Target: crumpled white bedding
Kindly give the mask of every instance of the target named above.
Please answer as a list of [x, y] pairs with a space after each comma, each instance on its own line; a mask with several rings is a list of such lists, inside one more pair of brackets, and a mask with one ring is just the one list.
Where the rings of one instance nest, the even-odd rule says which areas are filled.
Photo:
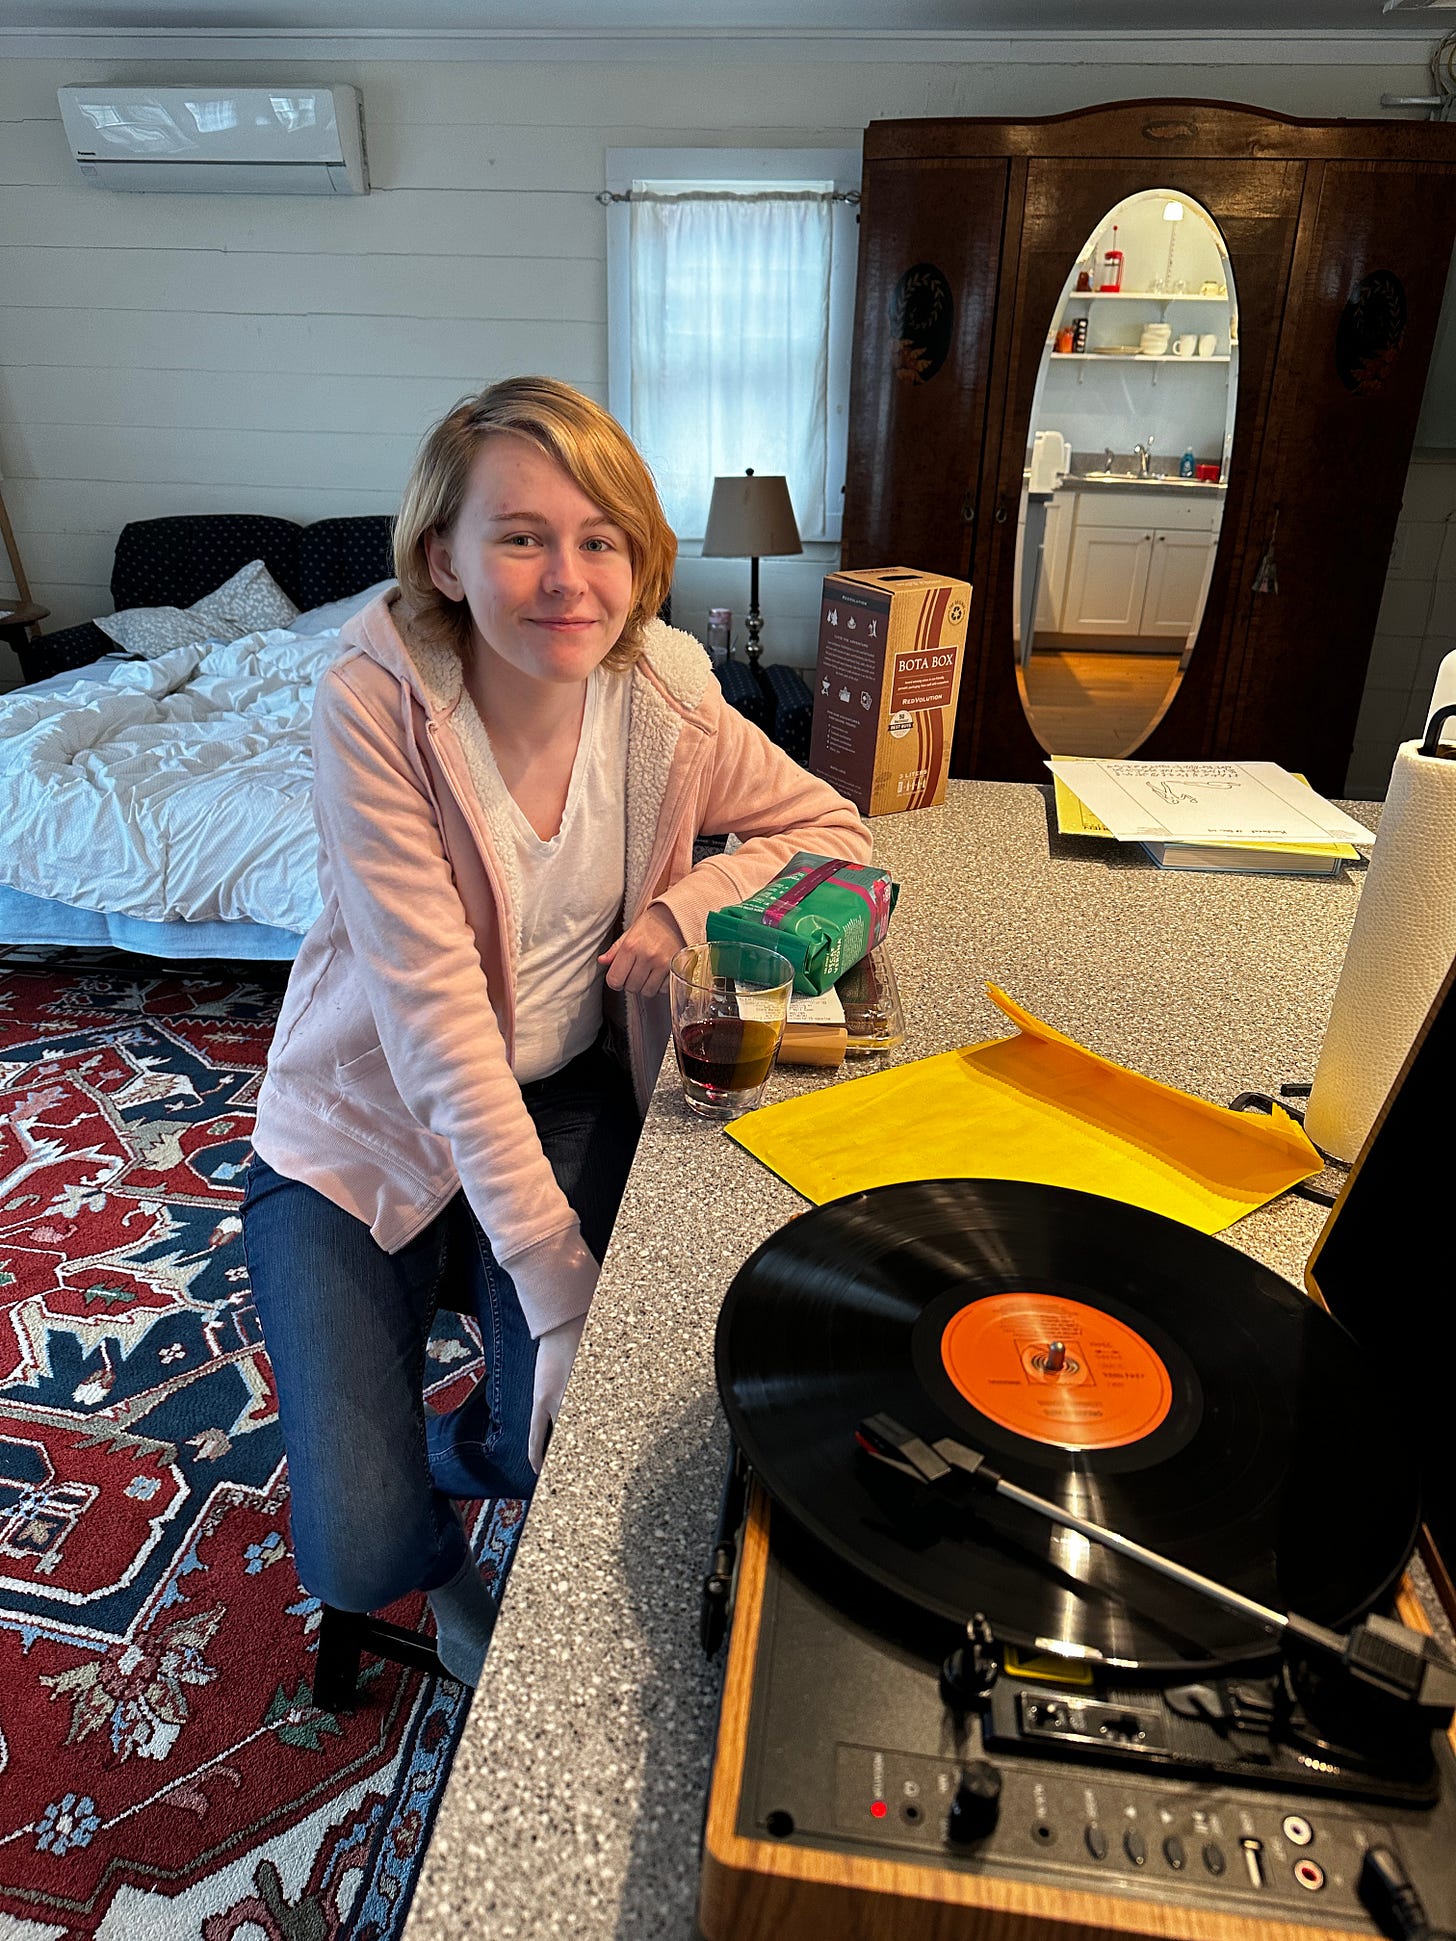
[[222, 645], [203, 643], [115, 667], [105, 683], [79, 681], [58, 691], [19, 690], [0, 700], [0, 882], [30, 894], [155, 921], [247, 920], [303, 933], [318, 915], [317, 838], [312, 812], [311, 708], [316, 681], [339, 651], [337, 630], [311, 638], [273, 629]]

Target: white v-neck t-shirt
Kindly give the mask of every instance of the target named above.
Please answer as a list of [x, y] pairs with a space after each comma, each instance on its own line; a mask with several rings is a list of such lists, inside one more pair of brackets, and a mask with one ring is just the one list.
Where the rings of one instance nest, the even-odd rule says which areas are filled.
[[496, 845], [509, 846], [518, 896], [518, 944], [513, 1071], [520, 1084], [548, 1076], [591, 1047], [602, 1030], [605, 972], [596, 959], [617, 933], [624, 898], [627, 751], [631, 682], [629, 673], [598, 669], [589, 677], [582, 725], [560, 828], [548, 842], [539, 836], [502, 782], [483, 806]]

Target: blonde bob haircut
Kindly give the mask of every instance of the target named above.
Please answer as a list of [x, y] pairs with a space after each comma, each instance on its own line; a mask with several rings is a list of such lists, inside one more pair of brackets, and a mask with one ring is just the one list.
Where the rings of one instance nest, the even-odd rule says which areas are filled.
[[407, 622], [425, 637], [446, 641], [465, 659], [474, 634], [469, 606], [442, 593], [431, 580], [424, 543], [430, 531], [448, 536], [459, 515], [477, 453], [486, 439], [503, 432], [525, 437], [564, 468], [585, 495], [626, 533], [633, 574], [633, 600], [622, 633], [605, 658], [605, 666], [629, 668], [643, 651], [645, 629], [668, 597], [677, 542], [665, 519], [650, 471], [624, 430], [606, 410], [565, 383], [542, 375], [505, 379], [460, 402], [428, 432], [414, 462], [394, 528], [393, 555]]

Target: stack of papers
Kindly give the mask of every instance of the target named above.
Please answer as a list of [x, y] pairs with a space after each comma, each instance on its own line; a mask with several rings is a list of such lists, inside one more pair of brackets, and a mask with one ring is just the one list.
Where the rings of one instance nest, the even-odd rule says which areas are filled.
[[1346, 860], [1358, 859], [1353, 843], [1373, 843], [1375, 834], [1312, 790], [1303, 779], [1270, 762], [1153, 762], [1057, 757], [1047, 761], [1055, 782], [1059, 830], [1066, 834], [1102, 836], [1139, 844], [1161, 867], [1285, 874], [1335, 874]]

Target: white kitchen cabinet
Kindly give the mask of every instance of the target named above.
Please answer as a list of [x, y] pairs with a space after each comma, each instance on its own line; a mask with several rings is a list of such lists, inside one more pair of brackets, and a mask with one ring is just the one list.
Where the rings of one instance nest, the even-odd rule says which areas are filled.
[[1155, 491], [1136, 490], [1079, 495], [1069, 554], [1066, 587], [1059, 622], [1060, 633], [1106, 639], [1187, 639], [1199, 618], [1217, 544], [1222, 501]]
[[1060, 630], [1075, 509], [1074, 498], [1058, 492], [1048, 509], [1043, 577], [1038, 599], [1037, 626], [1053, 631]]
[[1117, 527], [1146, 530], [1173, 530], [1210, 533], [1221, 523], [1223, 494], [1214, 488], [1170, 487], [1137, 487], [1077, 492], [1076, 520], [1079, 525]]
[[1085, 525], [1079, 521], [1074, 527], [1061, 631], [1092, 636], [1130, 637], [1139, 634], [1153, 546], [1153, 529]]
[[[1038, 588], [1035, 627], [1037, 634], [1061, 630], [1069, 547], [1073, 527], [1074, 503], [1072, 494], [1054, 493], [1045, 509], [1042, 570]], [[1021, 525], [1016, 553], [1014, 599], [1015, 630], [1019, 639], [1019, 617], [1022, 611], [1022, 576], [1025, 557], [1025, 505], [1023, 501]]]
[[1192, 632], [1200, 616], [1216, 542], [1209, 533], [1155, 530], [1152, 537], [1148, 576], [1138, 632], [1143, 636], [1183, 640]]

